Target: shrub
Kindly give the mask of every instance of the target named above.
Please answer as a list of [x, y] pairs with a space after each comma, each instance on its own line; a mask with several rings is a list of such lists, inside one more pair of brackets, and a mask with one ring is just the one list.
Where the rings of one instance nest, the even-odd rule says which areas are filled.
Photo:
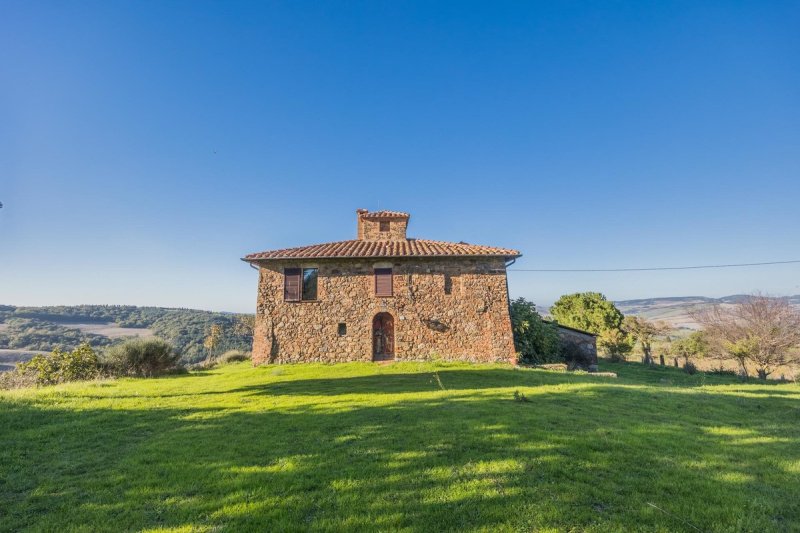
[[133, 339], [107, 349], [105, 356], [105, 362], [111, 372], [117, 375], [149, 377], [170, 372], [179, 368], [179, 356], [175, 351], [170, 343], [158, 338], [150, 338], [146, 339]]
[[698, 370], [695, 364], [690, 361], [687, 361], [684, 365], [684, 370], [687, 374], [692, 375], [694, 375]]
[[564, 361], [560, 353], [560, 343], [556, 326], [543, 320], [537, 311], [534, 304], [522, 298], [518, 298], [511, 303], [510, 311], [515, 348], [519, 355], [520, 362], [530, 364], [552, 363]]
[[734, 370], [722, 368], [715, 368], [708, 371], [709, 374], [727, 377], [740, 377], [740, 373]]
[[0, 372], [0, 389], [12, 389], [28, 387], [32, 387], [37, 385], [37, 375], [33, 372], [24, 373], [19, 371], [19, 363], [15, 371]]
[[228, 350], [220, 356], [216, 361], [220, 364], [224, 364], [236, 362], [240, 362], [250, 360], [250, 355], [246, 353], [239, 350]]
[[515, 401], [520, 402], [530, 402], [530, 400], [523, 394], [525, 393], [521, 393], [517, 390], [515, 390], [514, 393], [513, 397]]
[[4, 387], [17, 387], [35, 385], [48, 385], [71, 381], [92, 379], [98, 376], [100, 372], [99, 362], [97, 356], [89, 344], [85, 343], [70, 351], [64, 351], [57, 349], [49, 354], [37, 355], [27, 362], [18, 364], [10, 377], [4, 377], [3, 382]]

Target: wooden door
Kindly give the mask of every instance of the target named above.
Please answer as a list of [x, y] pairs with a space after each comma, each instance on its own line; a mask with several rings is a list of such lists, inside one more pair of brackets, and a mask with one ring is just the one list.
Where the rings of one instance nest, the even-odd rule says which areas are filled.
[[394, 338], [393, 317], [388, 313], [382, 312], [375, 315], [373, 322], [372, 332], [373, 352], [373, 360], [377, 361], [390, 360], [394, 358]]

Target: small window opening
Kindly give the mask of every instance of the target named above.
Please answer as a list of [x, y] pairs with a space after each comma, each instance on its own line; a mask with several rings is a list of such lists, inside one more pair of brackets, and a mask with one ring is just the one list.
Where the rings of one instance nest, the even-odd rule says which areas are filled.
[[444, 277], [444, 292], [447, 296], [452, 294], [452, 288], [453, 284], [452, 275], [445, 272]]
[[390, 221], [380, 221], [379, 224], [379, 231], [382, 232], [389, 232], [390, 230]]
[[345, 336], [347, 332], [347, 330], [346, 323], [339, 323], [338, 325], [337, 332], [339, 336]]

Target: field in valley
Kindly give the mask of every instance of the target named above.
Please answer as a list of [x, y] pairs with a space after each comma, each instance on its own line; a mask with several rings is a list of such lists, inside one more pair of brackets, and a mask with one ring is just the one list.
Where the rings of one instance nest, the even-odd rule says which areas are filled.
[[64, 321], [53, 321], [55, 324], [78, 330], [84, 333], [103, 336], [113, 339], [131, 337], [137, 337], [146, 338], [154, 336], [153, 330], [148, 328], [134, 327], [122, 327], [112, 322], [98, 323], [84, 323]]
[[10, 371], [14, 369], [18, 363], [27, 361], [37, 354], [42, 354], [46, 352], [22, 349], [0, 349], [0, 372], [5, 371]]
[[[454, 531], [799, 531], [800, 523], [800, 388], [797, 384], [743, 383], [727, 377], [699, 374], [691, 376], [672, 368], [603, 363], [602, 369], [618, 372], [617, 378], [512, 368], [504, 365], [427, 364], [420, 363], [269, 366], [256, 368], [243, 363], [173, 377], [82, 383], [0, 393], [0, 530], [159, 531], [339, 531], [343, 530]], [[514, 400], [517, 391], [528, 401]]]

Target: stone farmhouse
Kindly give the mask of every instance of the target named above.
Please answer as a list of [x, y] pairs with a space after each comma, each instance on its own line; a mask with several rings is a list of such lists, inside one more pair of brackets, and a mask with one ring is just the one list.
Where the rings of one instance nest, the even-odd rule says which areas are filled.
[[410, 214], [392, 211], [370, 212], [359, 208], [357, 215], [357, 239], [255, 253], [242, 258], [259, 270], [258, 295], [253, 347], [253, 364], [271, 363], [412, 360], [431, 358], [480, 362], [513, 361], [515, 356], [509, 309], [506, 267], [522, 254], [513, 249], [411, 238], [406, 235]]

